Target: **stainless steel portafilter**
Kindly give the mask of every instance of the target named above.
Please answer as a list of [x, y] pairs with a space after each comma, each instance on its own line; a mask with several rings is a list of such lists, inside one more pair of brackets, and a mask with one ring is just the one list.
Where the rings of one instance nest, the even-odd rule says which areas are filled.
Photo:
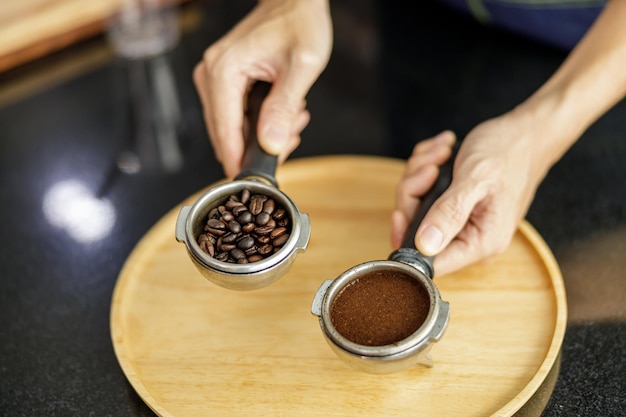
[[405, 234], [400, 248], [391, 253], [388, 259], [370, 261], [352, 267], [334, 279], [324, 281], [314, 296], [311, 312], [318, 317], [321, 330], [326, 341], [339, 358], [356, 370], [377, 374], [397, 372], [416, 365], [433, 366], [429, 353], [432, 345], [442, 337], [449, 320], [449, 304], [441, 298], [440, 292], [434, 282], [433, 258], [421, 254], [415, 247], [414, 236], [427, 211], [448, 187], [452, 177], [453, 157], [441, 167], [437, 182], [422, 199]]
[[[270, 84], [258, 81], [252, 87], [247, 99], [247, 113], [248, 129], [244, 129], [246, 144], [242, 169], [233, 181], [214, 186], [198, 198], [193, 205], [181, 207], [176, 224], [175, 234], [178, 241], [184, 243], [192, 261], [203, 276], [215, 284], [228, 289], [237, 290], [253, 290], [265, 287], [280, 279], [290, 268], [298, 253], [306, 249], [310, 236], [310, 221], [308, 215], [300, 212], [296, 204], [284, 193], [280, 191], [275, 176], [277, 157], [266, 153], [258, 144], [257, 129], [259, 113], [263, 102], [271, 88]], [[210, 211], [224, 205], [232, 195], [239, 195], [245, 190], [250, 194], [263, 196], [274, 201], [276, 205], [282, 207], [288, 220], [289, 237], [276, 251], [261, 259], [243, 263], [219, 260], [201, 248], [198, 238], [205, 231]], [[255, 247], [246, 247], [247, 254], [254, 253]], [[242, 234], [231, 238], [243, 238]], [[254, 225], [254, 218], [249, 224]], [[229, 230], [223, 233], [234, 233]], [[253, 230], [250, 235], [257, 233]], [[261, 232], [257, 225], [257, 232]]]

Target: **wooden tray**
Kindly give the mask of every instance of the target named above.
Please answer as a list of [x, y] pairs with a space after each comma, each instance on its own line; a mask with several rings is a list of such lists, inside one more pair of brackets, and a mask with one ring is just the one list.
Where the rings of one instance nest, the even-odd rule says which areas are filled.
[[[436, 284], [452, 308], [448, 330], [432, 350], [434, 368], [417, 368], [389, 375], [371, 375], [354, 371], [337, 358], [322, 337], [317, 318], [310, 313], [312, 297], [323, 280], [331, 279], [358, 263], [387, 257], [390, 253], [390, 214], [394, 200], [395, 186], [403, 170], [403, 162], [385, 158], [332, 156], [289, 161], [276, 172], [280, 187], [311, 218], [312, 234], [307, 252], [299, 254], [290, 272], [273, 285], [257, 291], [239, 292], [223, 289], [205, 280], [190, 262], [184, 246], [175, 240], [174, 229], [179, 206], [163, 217], [136, 246], [122, 270], [113, 295], [111, 310], [111, 338], [121, 367], [139, 396], [160, 416], [368, 416], [510, 416], [517, 412], [535, 393], [555, 365], [565, 332], [566, 306], [564, 287], [559, 269], [547, 245], [530, 225], [523, 221], [509, 249], [490, 264], [472, 266], [457, 273], [436, 278]], [[190, 206], [199, 193], [182, 202]]]

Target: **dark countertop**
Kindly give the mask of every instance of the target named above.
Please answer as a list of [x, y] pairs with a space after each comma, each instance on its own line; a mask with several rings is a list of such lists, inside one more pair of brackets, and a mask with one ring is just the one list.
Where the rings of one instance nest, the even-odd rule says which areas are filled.
[[[182, 117], [177, 141], [184, 165], [167, 169], [151, 146], [139, 146], [142, 169], [134, 174], [121, 172], [115, 162], [122, 151], [131, 148], [126, 74], [136, 74], [132, 86], [139, 87], [143, 72], [160, 64], [115, 60], [104, 38], [97, 38], [0, 76], [0, 212], [5, 220], [0, 232], [3, 243], [0, 258], [0, 415], [10, 416], [155, 416], [130, 387], [116, 360], [109, 332], [109, 312], [112, 292], [123, 263], [136, 244], [157, 220], [188, 196], [222, 177], [206, 136], [200, 108], [190, 75], [204, 48], [236, 22], [253, 3], [213, 0], [185, 5], [186, 32], [175, 50], [167, 54], [178, 88]], [[307, 98], [313, 118], [292, 158], [331, 154], [365, 154], [405, 158], [415, 141], [448, 127], [463, 133], [483, 119], [508, 110], [538, 87], [566, 56], [563, 52], [483, 27], [454, 14], [425, 6], [423, 22], [410, 16], [400, 6], [387, 13], [377, 10], [374, 2], [333, 1], [336, 41], [330, 64]], [[527, 218], [551, 247], [562, 270], [567, 291], [569, 316], [555, 388], [541, 416], [626, 416], [626, 192], [626, 103], [622, 102], [591, 127], [565, 157], [552, 169], [539, 190]]]

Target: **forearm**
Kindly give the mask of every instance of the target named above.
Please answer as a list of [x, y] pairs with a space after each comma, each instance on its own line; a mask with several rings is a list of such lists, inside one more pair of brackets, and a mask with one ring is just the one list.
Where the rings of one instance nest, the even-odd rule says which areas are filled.
[[512, 112], [518, 117], [525, 118], [525, 122], [540, 126], [544, 129], [544, 134], [534, 138], [539, 160], [542, 159], [546, 170], [562, 156], [582, 134], [585, 130], [626, 95], [626, 0], [612, 0], [582, 40], [553, 75], [539, 90]]

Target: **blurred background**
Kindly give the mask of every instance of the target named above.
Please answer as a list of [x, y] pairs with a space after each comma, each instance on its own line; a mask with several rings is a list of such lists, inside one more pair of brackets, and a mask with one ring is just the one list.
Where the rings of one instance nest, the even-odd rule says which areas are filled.
[[[109, 330], [109, 308], [118, 273], [135, 245], [154, 223], [185, 198], [224, 177], [210, 146], [191, 74], [203, 51], [242, 18], [257, 3], [250, 0], [125, 1], [121, 0], [4, 0], [0, 6], [0, 212], [6, 221], [0, 228], [0, 416], [154, 416], [126, 381], [113, 352]], [[484, 25], [431, 1], [416, 5], [393, 1], [332, 0], [335, 41], [331, 62], [306, 99], [313, 117], [292, 159], [331, 154], [360, 154], [405, 159], [416, 142], [449, 127], [462, 135], [480, 121], [507, 111], [537, 89], [567, 56], [561, 49]], [[549, 174], [539, 190], [527, 218], [552, 249], [562, 269], [568, 297], [569, 321], [554, 393], [537, 399], [538, 406], [522, 415], [563, 416], [622, 416], [626, 414], [626, 277], [626, 103], [621, 102], [590, 128]]]

